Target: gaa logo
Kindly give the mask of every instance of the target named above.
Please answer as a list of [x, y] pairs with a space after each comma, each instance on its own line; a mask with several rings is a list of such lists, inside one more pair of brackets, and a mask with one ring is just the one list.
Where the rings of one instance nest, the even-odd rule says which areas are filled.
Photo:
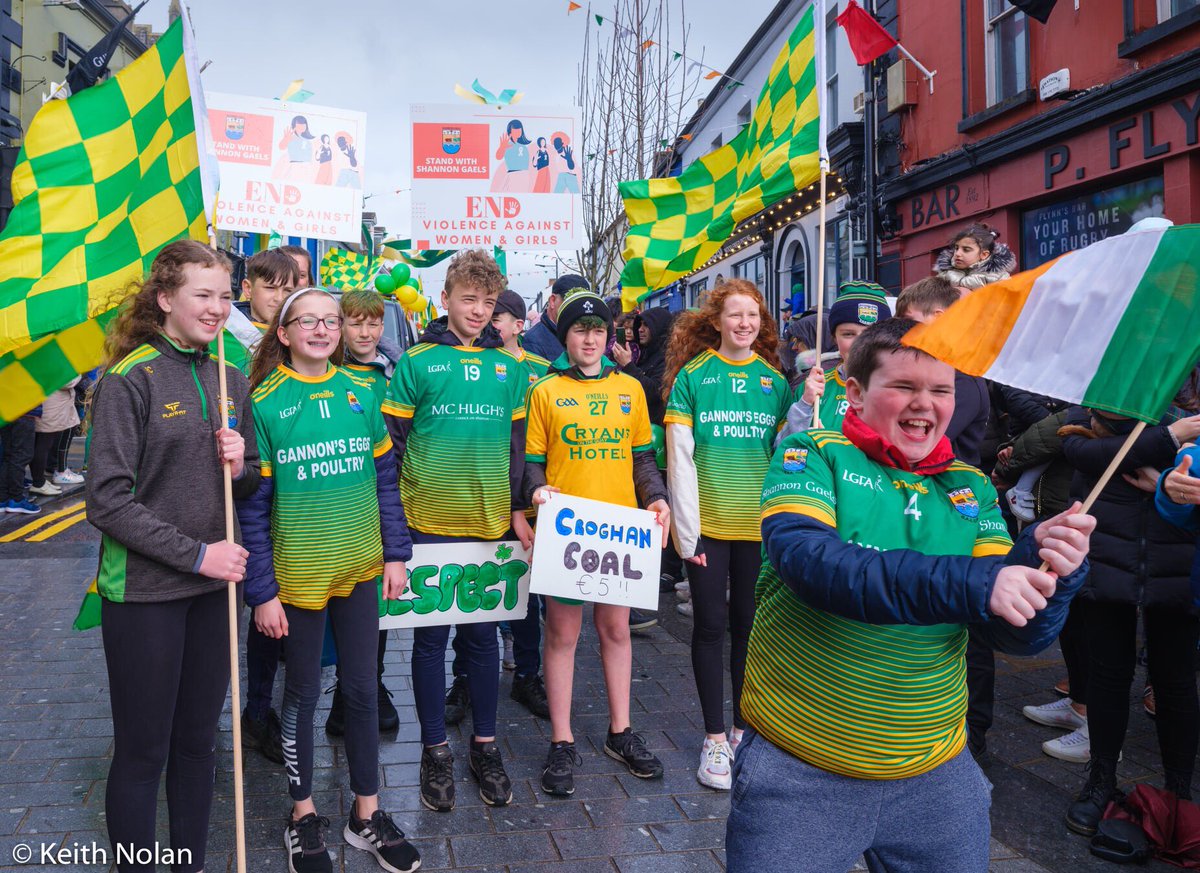
[[225, 135], [229, 140], [239, 140], [243, 138], [245, 125], [245, 120], [243, 116], [226, 115]]
[[972, 489], [968, 487], [964, 487], [950, 491], [947, 495], [955, 509], [965, 518], [973, 520], [978, 518], [980, 510], [978, 501]]
[[461, 128], [455, 127], [442, 127], [442, 149], [446, 154], [453, 155], [459, 152], [461, 147]]
[[503, 363], [497, 363], [495, 366], [495, 375], [498, 381], [502, 382], [506, 381], [507, 375], [507, 366]]
[[806, 469], [808, 450], [800, 448], [786, 448], [783, 454], [783, 469], [785, 473], [798, 473], [802, 472]]
[[760, 385], [762, 392], [766, 395], [770, 395], [773, 393], [774, 387], [772, 378], [767, 376], [762, 376], [760, 379]]
[[631, 412], [631, 395], [627, 394], [619, 394], [619, 400], [620, 408], [623, 414], [629, 415]]

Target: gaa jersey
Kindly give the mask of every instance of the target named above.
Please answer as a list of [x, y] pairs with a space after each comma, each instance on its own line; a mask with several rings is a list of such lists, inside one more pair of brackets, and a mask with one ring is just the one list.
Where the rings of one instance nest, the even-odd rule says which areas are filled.
[[637, 508], [633, 471], [633, 452], [652, 450], [653, 439], [644, 391], [638, 381], [629, 375], [610, 369], [598, 378], [578, 379], [563, 373], [552, 373], [539, 380], [529, 391], [526, 448], [526, 461], [546, 464], [546, 481], [567, 494]]
[[549, 361], [522, 348], [517, 360], [526, 373], [528, 378], [527, 387], [531, 387], [534, 383], [547, 374], [550, 365]]
[[774, 440], [792, 400], [790, 387], [782, 374], [756, 354], [744, 361], [732, 361], [709, 349], [694, 358], [679, 371], [668, 400], [664, 423], [684, 425], [692, 429], [695, 448], [693, 457], [696, 466], [701, 534], [716, 540], [761, 540], [760, 505], [763, 480], [770, 463]]
[[386, 396], [388, 381], [386, 374], [380, 367], [347, 362], [342, 367], [356, 379], [369, 387], [377, 405], [381, 407]]
[[382, 571], [383, 556], [374, 459], [391, 450], [392, 444], [379, 408], [372, 399], [369, 387], [341, 369], [332, 367], [321, 377], [307, 377], [281, 364], [252, 393], [256, 433], [262, 459], [262, 475], [273, 481], [270, 531], [280, 601], [304, 609], [322, 609], [331, 597], [347, 596], [357, 583], [372, 579]]
[[[825, 390], [819, 401], [819, 419], [821, 428], [841, 432], [842, 424], [849, 407], [845, 381], [837, 366], [825, 372]], [[803, 384], [796, 389], [798, 397], [803, 390]]]
[[502, 348], [482, 348], [422, 342], [408, 349], [397, 364], [383, 404], [383, 414], [412, 420], [400, 471], [401, 496], [410, 527], [424, 533], [487, 540], [499, 539], [511, 526], [510, 449], [513, 422], [525, 418], [526, 373], [513, 355]]
[[[756, 588], [757, 609], [750, 639], [741, 708], [746, 719], [769, 740], [809, 764], [841, 775], [866, 779], [898, 779], [926, 773], [958, 754], [964, 745], [967, 702], [965, 654], [967, 632], [964, 624], [925, 626], [867, 624], [807, 606], [782, 580], [766, 560]], [[1008, 554], [1011, 544], [992, 484], [979, 470], [957, 461], [940, 474], [922, 475], [884, 466], [870, 459], [841, 433], [815, 429], [787, 437], [775, 453], [763, 489], [762, 516], [795, 512], [834, 527], [842, 541], [875, 550], [910, 549], [929, 555], [991, 556]]]

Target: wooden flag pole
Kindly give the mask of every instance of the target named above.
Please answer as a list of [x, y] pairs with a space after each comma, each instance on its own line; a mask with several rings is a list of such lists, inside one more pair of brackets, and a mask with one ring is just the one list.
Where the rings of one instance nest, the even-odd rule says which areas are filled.
[[[822, 356], [823, 334], [826, 255], [826, 181], [827, 171], [825, 160], [820, 161], [820, 175], [818, 249], [816, 328], [815, 346], [816, 360], [813, 366], [823, 369]], [[817, 398], [813, 411], [812, 426], [819, 429], [822, 425], [820, 418], [820, 398]]]
[[[1146, 421], [1138, 421], [1134, 428], [1127, 437], [1125, 441], [1100, 478], [1085, 499], [1079, 511], [1084, 514], [1088, 513], [1100, 494], [1110, 481], [1138, 438], [1147, 426]], [[1043, 562], [1040, 568], [1044, 573], [1049, 567], [1048, 562]]]
[[[242, 747], [240, 718], [241, 712], [239, 646], [238, 642], [239, 610], [236, 582], [229, 582], [227, 587], [230, 675], [232, 702], [232, 742], [233, 748], [237, 873], [246, 873], [245, 823]], [[217, 335], [219, 395], [219, 409], [224, 426], [228, 427], [229, 398], [227, 384], [224, 339], [224, 325]], [[224, 486], [225, 533], [227, 542], [233, 543], [235, 539], [231, 462], [222, 463]]]

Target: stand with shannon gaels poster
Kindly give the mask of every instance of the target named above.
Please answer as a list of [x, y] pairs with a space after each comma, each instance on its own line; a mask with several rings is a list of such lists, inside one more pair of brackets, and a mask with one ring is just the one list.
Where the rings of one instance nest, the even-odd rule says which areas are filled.
[[578, 137], [581, 127], [577, 111], [569, 108], [543, 108], [521, 105], [508, 107], [416, 104], [411, 107], [413, 147], [412, 234], [417, 250], [502, 247], [517, 250], [549, 250], [580, 247], [583, 243], [581, 189], [583, 149]]
[[221, 177], [216, 219], [218, 229], [357, 242], [361, 235], [366, 147], [364, 113], [316, 105], [217, 93], [207, 93], [208, 116]]

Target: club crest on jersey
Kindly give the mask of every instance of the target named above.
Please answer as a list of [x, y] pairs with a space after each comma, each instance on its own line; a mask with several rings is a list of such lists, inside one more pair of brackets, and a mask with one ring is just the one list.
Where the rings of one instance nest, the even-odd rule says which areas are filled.
[[227, 426], [234, 429], [238, 423], [236, 408], [232, 398], [226, 398], [226, 412]]
[[789, 448], [784, 450], [783, 459], [783, 468], [785, 473], [798, 473], [802, 472], [806, 469], [808, 450], [799, 448]]
[[352, 411], [360, 414], [364, 411], [363, 407], [357, 398], [352, 389], [346, 389], [347, 400]]
[[948, 496], [956, 510], [964, 517], [972, 520], [978, 518], [980, 510], [979, 503], [972, 489], [969, 486], [949, 491]]
[[498, 381], [502, 382], [506, 381], [507, 375], [507, 365], [503, 363], [497, 363], [495, 366], [495, 374]]
[[760, 379], [760, 386], [762, 391], [765, 395], [769, 395], [773, 394], [774, 387], [772, 378], [767, 376], [762, 376]]
[[621, 412], [627, 415], [631, 413], [631, 395], [627, 394], [620, 394], [619, 397]]
[[877, 304], [866, 302], [861, 302], [858, 306], [858, 320], [861, 324], [868, 325], [878, 322], [879, 309]]

